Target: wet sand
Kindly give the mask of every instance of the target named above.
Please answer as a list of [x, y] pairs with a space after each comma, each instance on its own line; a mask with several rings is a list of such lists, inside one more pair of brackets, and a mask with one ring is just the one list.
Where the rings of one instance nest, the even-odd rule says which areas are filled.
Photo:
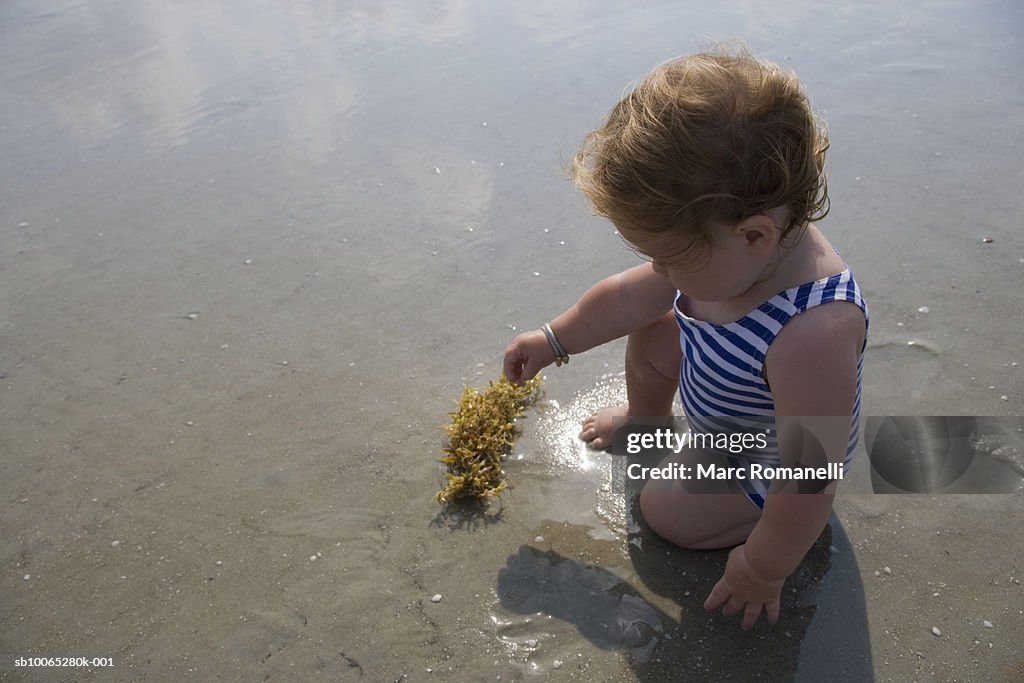
[[[113, 669], [0, 671], [3, 680], [466, 680], [855, 680], [1022, 680], [1024, 506], [1019, 495], [875, 495], [862, 457], [827, 532], [790, 582], [781, 624], [747, 633], [700, 606], [724, 565], [725, 553], [689, 553], [669, 548], [636, 523], [631, 500], [614, 488], [615, 460], [578, 448], [573, 425], [589, 409], [621, 398], [621, 343], [607, 345], [547, 373], [547, 405], [527, 413], [500, 512], [446, 514], [431, 498], [441, 485], [440, 428], [465, 384], [482, 385], [499, 374], [501, 351], [516, 332], [552, 318], [594, 281], [635, 261], [562, 177], [559, 165], [629, 83], [656, 63], [717, 38], [743, 37], [757, 52], [795, 68], [831, 126], [830, 179], [833, 213], [821, 226], [854, 269], [871, 306], [872, 335], [865, 380], [864, 415], [1023, 415], [1024, 240], [1019, 232], [1022, 138], [1020, 7], [1012, 2], [876, 4], [718, 8], [686, 3], [651, 3], [629, 10], [562, 3], [494, 10], [461, 3], [226, 3], [190, 7], [107, 1], [0, 6], [0, 504], [0, 655], [113, 657]], [[1002, 455], [1015, 467], [1024, 455], [1012, 447]]]

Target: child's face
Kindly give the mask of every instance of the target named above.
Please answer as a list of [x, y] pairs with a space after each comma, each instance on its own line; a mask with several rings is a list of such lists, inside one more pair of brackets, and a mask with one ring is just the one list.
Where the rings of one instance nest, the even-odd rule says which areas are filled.
[[742, 296], [754, 286], [771, 263], [773, 252], [765, 248], [773, 236], [756, 230], [752, 232], [741, 225], [732, 227], [722, 227], [716, 231], [716, 238], [713, 244], [692, 249], [685, 256], [659, 258], [658, 254], [646, 254], [652, 260], [654, 271], [669, 279], [678, 290], [690, 298], [707, 302], [723, 301]]

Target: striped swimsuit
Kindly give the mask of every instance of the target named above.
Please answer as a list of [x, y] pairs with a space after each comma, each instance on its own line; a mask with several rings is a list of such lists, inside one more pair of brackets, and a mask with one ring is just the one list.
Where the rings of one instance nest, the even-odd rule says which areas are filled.
[[[683, 407], [692, 430], [702, 432], [736, 431], [743, 418], [750, 418], [751, 430], [775, 415], [773, 396], [764, 374], [765, 357], [772, 342], [790, 318], [814, 306], [835, 301], [849, 301], [861, 308], [867, 321], [867, 307], [861, 292], [848, 268], [841, 273], [783, 291], [766, 301], [742, 318], [726, 325], [716, 325], [691, 318], [680, 310], [681, 293], [676, 295], [675, 316], [679, 326], [683, 358], [680, 368], [679, 389]], [[772, 429], [767, 436], [767, 448], [748, 450], [739, 455], [726, 455], [730, 466], [741, 466], [756, 461], [772, 467], [781, 463], [775, 435]], [[858, 366], [856, 396], [844, 469], [848, 469], [858, 441], [861, 400], [861, 378], [864, 353], [862, 348]], [[771, 480], [745, 478], [737, 481], [752, 502], [762, 508]]]

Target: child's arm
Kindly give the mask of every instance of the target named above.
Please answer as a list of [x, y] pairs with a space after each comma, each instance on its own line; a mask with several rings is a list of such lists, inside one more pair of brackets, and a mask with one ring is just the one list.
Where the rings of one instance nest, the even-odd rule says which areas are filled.
[[[655, 272], [650, 264], [644, 264], [606, 278], [586, 291], [576, 304], [550, 322], [551, 329], [568, 354], [577, 354], [626, 335], [656, 321], [671, 309], [677, 291], [667, 278]], [[533, 377], [543, 368], [555, 360], [555, 355], [543, 331], [533, 330], [519, 335], [505, 351], [504, 362], [504, 374], [514, 383], [519, 384]]]
[[[785, 327], [771, 347], [766, 358], [766, 371], [777, 413], [777, 433], [784, 465], [794, 465], [807, 456], [812, 435], [829, 461], [842, 462], [845, 457], [857, 385], [857, 365], [865, 334], [863, 313], [850, 303], [835, 303], [816, 307], [797, 316]], [[821, 494], [775, 493], [794, 483], [776, 481], [766, 501], [762, 516], [746, 542], [731, 551], [724, 575], [714, 587], [704, 606], [712, 610], [724, 604], [723, 613], [729, 616], [743, 611], [742, 629], [751, 629], [764, 608], [771, 624], [779, 617], [779, 598], [785, 579], [794, 571], [828, 522], [833, 500], [834, 482]]]

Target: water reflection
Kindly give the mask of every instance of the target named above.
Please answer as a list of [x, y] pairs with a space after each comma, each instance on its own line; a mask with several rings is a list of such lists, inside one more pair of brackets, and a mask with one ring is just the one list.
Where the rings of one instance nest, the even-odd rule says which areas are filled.
[[82, 144], [97, 144], [119, 135], [138, 136], [153, 148], [168, 149], [193, 141], [197, 135], [237, 122], [254, 109], [265, 109], [282, 129], [274, 132], [296, 144], [281, 144], [280, 149], [316, 162], [345, 138], [342, 124], [356, 107], [359, 82], [351, 63], [360, 43], [373, 33], [357, 8], [332, 16], [295, 8], [291, 12], [276, 3], [236, 5], [196, 5], [185, 12], [173, 5], [159, 2], [127, 3], [69, 3], [59, 10], [24, 19], [17, 33], [6, 33], [7, 50], [30, 77], [19, 79], [19, 86], [30, 88], [29, 96]]

